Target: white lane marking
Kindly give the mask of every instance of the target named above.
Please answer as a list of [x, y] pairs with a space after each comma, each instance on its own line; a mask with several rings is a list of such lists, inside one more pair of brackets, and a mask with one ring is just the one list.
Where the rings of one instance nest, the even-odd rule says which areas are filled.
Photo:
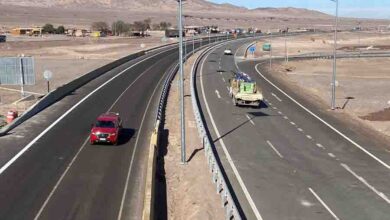
[[281, 100], [276, 94], [272, 93], [270, 94], [275, 97], [279, 102], [282, 102], [282, 98]]
[[226, 87], [229, 94], [230, 94], [230, 88], [228, 87]]
[[275, 110], [277, 110], [277, 107], [271, 107]]
[[390, 200], [384, 193], [379, 191], [374, 187], [367, 182], [364, 178], [356, 174], [348, 165], [341, 163], [340, 165], [350, 173], [361, 182], [371, 190], [375, 193], [381, 198], [389, 204], [390, 204]]
[[280, 158], [284, 158], [282, 154], [277, 150], [269, 140], [267, 140], [267, 144], [273, 149]]
[[290, 119], [286, 116], [282, 117], [287, 120]]
[[[44, 202], [40, 209], [36, 215], [34, 219], [35, 220], [39, 219], [39, 218], [43, 211], [46, 207], [48, 203], [49, 202], [64, 178], [82, 150], [84, 149], [89, 139], [89, 137], [87, 137], [83, 144], [71, 161], [53, 188]], [[146, 70], [135, 79], [135, 81], [128, 86], [125, 91], [127, 91], [144, 73], [148, 71], [157, 64], [158, 63], [156, 63]], [[124, 92], [114, 101], [114, 104], [110, 106], [110, 108], [106, 111], [108, 112], [112, 110], [112, 109], [121, 97], [123, 96]], [[159, 82], [157, 85], [161, 82], [161, 78]], [[134, 157], [134, 152], [136, 151], [133, 151], [133, 155]], [[141, 126], [142, 128], [142, 123]]]
[[301, 128], [297, 128], [298, 131], [303, 132], [303, 129]]
[[268, 102], [268, 99], [265, 99], [266, 102]]
[[320, 148], [325, 149], [325, 147], [319, 143], [316, 143], [316, 146]]
[[282, 115], [283, 113], [280, 111], [278, 111], [278, 114]]
[[222, 74], [222, 72], [218, 72], [220, 73], [221, 76]]
[[312, 203], [306, 200], [301, 200], [301, 205], [302, 205], [306, 207], [311, 207], [315, 205], [315, 204]]
[[222, 78], [224, 82], [226, 82], [225, 78]]
[[253, 126], [254, 125], [256, 124], [254, 123], [249, 115], [246, 115], [247, 118]]
[[[225, 144], [224, 143], [223, 139], [219, 139], [218, 141], [219, 141], [226, 156], [226, 158], [232, 169], [236, 177], [239, 184], [240, 185], [249, 204], [256, 217], [256, 219], [261, 220], [263, 219], [252, 198], [234, 163], [230, 154], [227, 149]], [[206, 109], [210, 118], [210, 120], [212, 124], [217, 137], [221, 137], [220, 133], [213, 118], [206, 98], [204, 89], [203, 80], [203, 70], [204, 64], [210, 54], [210, 53], [203, 59], [200, 71], [200, 81], [203, 99], [205, 103]]]
[[83, 150], [87, 143], [89, 139], [89, 136], [84, 142], [83, 144], [71, 161], [68, 165], [67, 167], [56, 183], [54, 187], [51, 191], [41, 207], [38, 212], [34, 218], [34, 220], [40, 219], [39, 218], [40, 216], [50, 200], [54, 194], [60, 184], [77, 158], [81, 151]]
[[137, 136], [134, 149], [133, 152], [130, 163], [126, 179], [125, 187], [123, 191], [122, 198], [117, 220], [119, 220], [122, 218], [122, 214], [124, 205], [129, 182], [130, 176], [132, 169], [135, 156], [135, 153], [137, 149], [138, 145], [139, 138], [143, 128], [145, 118], [150, 106], [152, 100], [155, 95], [156, 92], [159, 87], [160, 84], [164, 78], [165, 77], [161, 77], [161, 78], [157, 84], [148, 102], [146, 109], [142, 118], [141, 124]]
[[120, 96], [118, 96], [118, 97], [110, 107], [108, 111], [112, 111], [111, 110], [117, 103], [128, 90], [137, 82], [140, 77], [141, 77], [147, 72], [158, 64], [158, 62], [153, 65], [152, 65], [138, 76], [126, 89], [122, 92]]
[[215, 92], [218, 98], [221, 99], [221, 97], [218, 90], [215, 90]]
[[333, 158], [337, 158], [336, 157], [333, 153], [328, 153], [329, 156]]
[[309, 139], [311, 139], [313, 138], [309, 135], [307, 135], [305, 136]]
[[296, 125], [295, 122], [291, 121], [290, 122], [291, 125]]
[[10, 166], [20, 157], [28, 150], [43, 136], [62, 120], [76, 108], [91, 96], [106, 85], [130, 69], [139, 64], [156, 56], [165, 52], [167, 51], [162, 51], [138, 62], [127, 68], [121, 72], [111, 78], [87, 95], [77, 103], [74, 105], [43, 131], [35, 138], [28, 144], [17, 154], [4, 165], [0, 168], [0, 175]]
[[389, 165], [371, 153], [363, 147], [358, 144], [350, 138], [335, 128], [327, 122], [312, 112], [307, 108], [294, 99], [285, 92], [278, 87], [264, 76], [258, 69], [259, 64], [257, 64], [255, 68], [259, 75], [270, 84], [277, 89], [283, 94], [295, 103], [314, 117], [320, 121], [338, 134], [358, 148], [372, 158], [381, 164], [388, 169], [390, 169], [390, 165]]
[[270, 102], [267, 103], [271, 106], [274, 105]]
[[309, 190], [314, 196], [325, 208], [333, 217], [336, 220], [340, 220], [335, 214], [326, 204], [311, 188], [308, 188]]

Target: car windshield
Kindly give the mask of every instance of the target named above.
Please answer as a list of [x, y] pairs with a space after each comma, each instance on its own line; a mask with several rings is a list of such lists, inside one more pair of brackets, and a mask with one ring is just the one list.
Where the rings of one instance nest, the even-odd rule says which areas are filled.
[[115, 128], [115, 126], [114, 122], [110, 121], [99, 121], [96, 123], [96, 127], [105, 128]]

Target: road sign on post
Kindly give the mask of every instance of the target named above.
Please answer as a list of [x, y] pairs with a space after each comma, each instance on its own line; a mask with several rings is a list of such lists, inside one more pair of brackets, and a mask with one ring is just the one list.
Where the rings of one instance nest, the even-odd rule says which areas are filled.
[[49, 94], [50, 90], [50, 81], [52, 77], [52, 72], [48, 70], [45, 70], [43, 74], [44, 79], [47, 81], [47, 91]]

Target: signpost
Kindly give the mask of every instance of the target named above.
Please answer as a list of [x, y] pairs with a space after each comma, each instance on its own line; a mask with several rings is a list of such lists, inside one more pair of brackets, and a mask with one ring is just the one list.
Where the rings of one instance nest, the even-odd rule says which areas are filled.
[[44, 79], [47, 81], [47, 91], [49, 94], [50, 90], [50, 81], [52, 77], [52, 75], [53, 75], [51, 71], [47, 70], [45, 70], [43, 74]]

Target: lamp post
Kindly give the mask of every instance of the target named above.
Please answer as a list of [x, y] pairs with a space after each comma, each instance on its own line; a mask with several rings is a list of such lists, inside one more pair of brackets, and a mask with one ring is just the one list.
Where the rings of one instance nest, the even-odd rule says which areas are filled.
[[179, 6], [178, 4], [179, 10], [178, 22], [179, 24], [179, 66], [180, 75], [180, 98], [181, 118], [181, 162], [182, 164], [186, 164], [186, 156], [185, 135], [185, 128], [184, 101], [184, 79], [183, 58], [183, 35], [182, 14], [182, 10], [183, 0], [178, 0]]
[[331, 105], [331, 109], [334, 110], [335, 110], [336, 106], [336, 100], [335, 102], [336, 96], [336, 74], [337, 68], [336, 70], [337, 58], [336, 59], [337, 51], [337, 39], [338, 21], [338, 14], [339, 0], [330, 0], [336, 3], [336, 7], [335, 26], [334, 39], [333, 58], [333, 65], [332, 84], [332, 90]]

